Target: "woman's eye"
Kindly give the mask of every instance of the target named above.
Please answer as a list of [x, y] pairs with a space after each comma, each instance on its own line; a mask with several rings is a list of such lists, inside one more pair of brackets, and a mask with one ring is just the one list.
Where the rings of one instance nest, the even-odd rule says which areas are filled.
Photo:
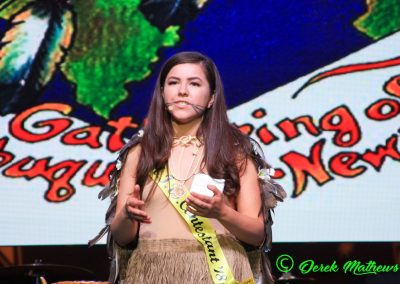
[[168, 85], [173, 85], [177, 84], [177, 81], [170, 81], [169, 80]]
[[191, 82], [191, 85], [194, 86], [198, 87], [201, 85], [199, 83], [195, 82]]

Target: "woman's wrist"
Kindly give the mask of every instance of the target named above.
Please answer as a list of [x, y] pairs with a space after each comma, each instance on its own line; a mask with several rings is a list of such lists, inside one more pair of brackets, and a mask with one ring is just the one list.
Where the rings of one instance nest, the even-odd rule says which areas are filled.
[[225, 222], [229, 221], [229, 215], [232, 213], [230, 212], [235, 210], [225, 203], [223, 203], [220, 210], [219, 217], [218, 215], [217, 220], [221, 222]]

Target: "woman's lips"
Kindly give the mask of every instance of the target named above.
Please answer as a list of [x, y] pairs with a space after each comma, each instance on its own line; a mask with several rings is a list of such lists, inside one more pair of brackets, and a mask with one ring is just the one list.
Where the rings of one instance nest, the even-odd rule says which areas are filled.
[[180, 108], [184, 108], [191, 105], [191, 104], [186, 101], [177, 101], [173, 104], [176, 106]]

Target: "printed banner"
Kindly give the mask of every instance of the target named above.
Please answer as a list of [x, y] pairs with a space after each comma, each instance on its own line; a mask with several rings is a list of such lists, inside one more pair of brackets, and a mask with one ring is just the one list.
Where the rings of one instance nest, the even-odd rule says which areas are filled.
[[2, 229], [0, 245], [31, 245], [84, 244], [102, 228], [108, 201], [98, 201], [97, 196], [115, 165], [118, 149], [143, 125], [157, 75], [162, 63], [174, 53], [185, 50], [199, 50], [215, 60], [224, 81], [230, 120], [260, 143], [270, 164], [276, 169], [275, 177], [284, 187], [290, 196], [274, 211], [274, 242], [377, 241], [400, 241], [400, 230], [396, 224], [400, 212], [398, 191], [400, 112], [400, 5], [397, 0], [319, 1], [148, 1], [132, 0], [126, 1], [78, 0], [71, 1], [1, 0], [0, 5], [0, 222]]

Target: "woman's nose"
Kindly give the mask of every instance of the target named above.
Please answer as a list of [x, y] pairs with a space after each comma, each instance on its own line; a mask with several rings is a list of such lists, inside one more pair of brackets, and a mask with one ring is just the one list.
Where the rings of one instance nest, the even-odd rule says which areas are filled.
[[179, 95], [182, 96], [187, 96], [188, 94], [187, 88], [185, 84], [181, 84], [180, 88], [179, 89]]

